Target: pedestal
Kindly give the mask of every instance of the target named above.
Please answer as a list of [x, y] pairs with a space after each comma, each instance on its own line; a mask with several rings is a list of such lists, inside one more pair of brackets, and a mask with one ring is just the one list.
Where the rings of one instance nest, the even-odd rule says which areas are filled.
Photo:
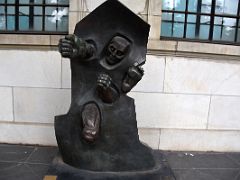
[[152, 168], [147, 170], [139, 171], [132, 171], [110, 172], [106, 172], [92, 171], [74, 168], [74, 167], [67, 165], [69, 164], [64, 163], [60, 155], [57, 156], [54, 160], [51, 167], [46, 175], [44, 180], [176, 180], [170, 168], [169, 168], [165, 159], [160, 152], [155, 151], [153, 154], [155, 162], [155, 166]]

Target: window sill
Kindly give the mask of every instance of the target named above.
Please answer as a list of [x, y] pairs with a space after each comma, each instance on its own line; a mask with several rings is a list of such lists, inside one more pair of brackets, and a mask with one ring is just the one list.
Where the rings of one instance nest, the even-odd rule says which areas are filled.
[[[206, 56], [221, 55], [237, 57], [239, 58], [240, 54], [240, 46], [226, 45], [216, 44], [204, 43], [192, 42], [178, 41], [160, 40], [156, 40], [150, 39], [148, 43], [148, 52], [151, 54], [173, 54], [177, 55], [200, 56]], [[59, 35], [26, 35], [6, 34], [0, 34], [0, 45], [9, 46], [7, 45], [22, 46], [57, 46], [59, 39], [63, 36]]]
[[206, 43], [192, 42], [178, 41], [158, 40], [149, 40], [148, 47], [149, 53], [158, 53], [182, 55], [201, 56], [212, 56], [216, 55], [223, 56], [221, 55], [227, 56], [229, 56], [238, 57], [239, 60], [240, 52], [240, 47], [238, 46], [229, 45], [215, 44]]
[[59, 40], [62, 36], [60, 35], [33, 35], [9, 34], [0, 34], [0, 45], [24, 45], [31, 46], [29, 45], [40, 46], [55, 46], [57, 45]]

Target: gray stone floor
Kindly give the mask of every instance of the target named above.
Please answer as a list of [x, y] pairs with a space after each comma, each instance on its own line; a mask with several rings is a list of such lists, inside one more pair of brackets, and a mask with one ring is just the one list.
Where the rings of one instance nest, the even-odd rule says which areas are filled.
[[240, 153], [217, 153], [209, 152], [205, 153], [201, 152], [164, 152], [167, 159], [172, 168], [177, 180], [240, 180]]
[[[175, 174], [177, 180], [240, 180], [240, 153], [218, 153], [186, 152], [163, 152], [172, 168]], [[42, 180], [50, 165], [52, 160], [57, 152], [57, 147], [44, 147], [30, 146], [12, 145], [0, 144], [0, 180]]]

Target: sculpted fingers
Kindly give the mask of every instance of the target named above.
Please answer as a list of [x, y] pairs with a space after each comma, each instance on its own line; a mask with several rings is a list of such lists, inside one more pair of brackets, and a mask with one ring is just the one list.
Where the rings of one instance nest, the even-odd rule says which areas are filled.
[[73, 35], [68, 35], [63, 38], [59, 40], [59, 46], [58, 44], [59, 51], [62, 55], [64, 57], [70, 58], [74, 58], [78, 57], [81, 59], [86, 59], [92, 56], [94, 52], [94, 47], [86, 42], [86, 41], [82, 39], [77, 37], [78, 36], [71, 34]]
[[98, 80], [98, 85], [103, 87], [108, 88], [110, 86], [111, 82], [106, 80]]
[[68, 34], [70, 35], [67, 35], [66, 34], [65, 39], [70, 41], [73, 42], [74, 42], [75, 38], [75, 35], [73, 34]]
[[74, 45], [73, 41], [72, 41], [66, 36], [65, 38], [61, 39], [60, 39], [58, 47], [59, 48], [59, 52], [61, 53], [63, 57], [69, 58], [72, 57], [73, 53], [73, 43]]
[[112, 80], [110, 76], [106, 74], [100, 74], [97, 80], [98, 87], [99, 86], [106, 88], [110, 87]]
[[73, 49], [69, 47], [65, 47], [61, 46], [59, 48], [59, 52], [63, 55], [61, 56], [68, 58], [72, 56], [73, 50]]
[[59, 45], [59, 51], [62, 52], [71, 52], [73, 49], [71, 45], [66, 43], [63, 43]]
[[71, 53], [69, 52], [62, 52], [62, 57], [68, 58], [71, 57]]
[[76, 47], [74, 46], [79, 46], [79, 44], [81, 44], [83, 40], [82, 39], [77, 37], [76, 35], [72, 34], [71, 35], [67, 35], [65, 38], [66, 40], [71, 41], [73, 46]]

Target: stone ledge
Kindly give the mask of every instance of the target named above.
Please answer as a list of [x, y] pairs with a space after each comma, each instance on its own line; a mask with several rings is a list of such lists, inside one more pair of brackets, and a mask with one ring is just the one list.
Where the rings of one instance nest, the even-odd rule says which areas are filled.
[[25, 34], [0, 34], [0, 45], [31, 45], [48, 46], [56, 46], [58, 43], [58, 39], [62, 38], [61, 37], [61, 35], [43, 35]]
[[148, 50], [151, 51], [170, 51], [175, 52], [177, 47], [177, 41], [162, 41], [158, 40], [150, 39], [148, 43]]
[[177, 51], [188, 52], [201, 53], [214, 54], [229, 55], [240, 56], [240, 50], [239, 46], [228, 45], [218, 44], [203, 43], [193, 42], [178, 42], [177, 49]]
[[226, 56], [230, 56], [233, 58], [237, 56], [238, 58], [240, 55], [240, 47], [238, 46], [231, 45], [217, 44], [206, 43], [194, 42], [190, 42], [163, 40], [150, 39], [148, 43], [148, 51], [152, 54], [165, 54], [167, 53], [172, 55], [185, 56], [198, 56], [199, 54], [206, 57], [209, 56], [222, 56], [222, 55]]
[[[240, 56], [240, 50], [239, 46], [228, 45], [218, 44], [203, 43], [193, 42], [184, 42], [164, 40], [153, 39], [149, 39], [148, 46], [148, 52], [153, 55], [162, 54], [168, 54], [180, 56], [189, 56], [193, 57], [198, 56], [207, 57], [220, 56], [224, 55], [226, 58], [230, 57], [232, 58]], [[0, 46], [10, 46], [6, 49], [12, 48], [13, 45], [18, 47], [23, 45], [29, 47], [30, 49], [34, 49], [39, 46], [41, 50], [45, 46], [52, 46], [57, 47], [58, 41], [63, 35], [30, 35], [8, 34], [0, 34]]]

